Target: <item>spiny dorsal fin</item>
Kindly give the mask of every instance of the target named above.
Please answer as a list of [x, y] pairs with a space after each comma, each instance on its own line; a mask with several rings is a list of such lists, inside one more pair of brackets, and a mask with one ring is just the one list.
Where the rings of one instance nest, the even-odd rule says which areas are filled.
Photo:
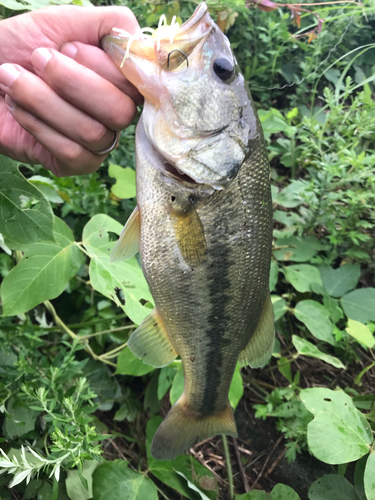
[[140, 326], [133, 332], [128, 342], [128, 346], [134, 355], [143, 360], [145, 363], [155, 367], [162, 367], [171, 363], [178, 355], [166, 331], [157, 309], [154, 309], [142, 322]]
[[203, 226], [195, 208], [191, 205], [186, 211], [176, 210], [171, 210], [171, 216], [174, 226], [177, 241], [182, 257], [188, 265], [192, 267], [198, 265], [202, 260], [206, 252], [206, 243]]
[[128, 219], [113, 250], [111, 254], [111, 262], [118, 262], [129, 259], [135, 255], [139, 251], [140, 229], [140, 211], [137, 205]]
[[273, 352], [275, 336], [274, 331], [274, 318], [272, 302], [269, 294], [268, 294], [264, 304], [262, 312], [256, 329], [251, 339], [245, 348], [240, 354], [239, 358], [239, 362], [244, 365], [248, 364], [252, 368], [259, 368], [265, 365], [268, 361]]

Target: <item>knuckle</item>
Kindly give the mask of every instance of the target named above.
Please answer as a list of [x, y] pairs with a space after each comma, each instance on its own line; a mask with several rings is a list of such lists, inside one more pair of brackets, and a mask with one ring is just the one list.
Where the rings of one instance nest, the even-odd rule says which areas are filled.
[[107, 136], [111, 136], [105, 126], [100, 123], [94, 119], [91, 119], [89, 123], [85, 128], [84, 137], [85, 142], [89, 144], [93, 144], [106, 145], [110, 140]]
[[85, 151], [83, 147], [75, 143], [71, 143], [68, 147], [65, 148], [61, 158], [65, 163], [72, 164], [79, 164], [83, 162], [85, 155]]
[[136, 111], [136, 107], [132, 100], [129, 97], [128, 99], [124, 99], [117, 103], [113, 110], [110, 114], [111, 119], [113, 128], [118, 131], [123, 129], [127, 127], [133, 120], [135, 116]]

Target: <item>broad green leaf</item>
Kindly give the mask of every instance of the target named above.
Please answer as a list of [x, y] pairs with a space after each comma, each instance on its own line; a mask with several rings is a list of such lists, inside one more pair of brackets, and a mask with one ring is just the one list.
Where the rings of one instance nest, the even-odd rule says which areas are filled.
[[23, 259], [9, 273], [3, 281], [0, 292], [3, 303], [3, 316], [9, 316], [24, 313], [46, 300], [54, 299], [62, 293], [70, 280], [76, 274], [84, 260], [82, 253], [75, 244], [73, 234], [67, 225], [61, 219], [54, 217], [54, 236], [56, 241], [35, 243], [25, 248]]
[[337, 368], [345, 369], [345, 365], [337, 358], [333, 356], [326, 354], [321, 351], [314, 345], [305, 339], [294, 335], [292, 337], [292, 342], [298, 353], [302, 355], [322, 360], [331, 365]]
[[182, 363], [180, 367], [179, 367], [173, 380], [172, 386], [170, 392], [170, 401], [172, 405], [179, 399], [183, 392], [184, 384], [184, 376], [183, 374]]
[[111, 188], [112, 193], [118, 198], [123, 199], [128, 199], [136, 197], [136, 187], [135, 180], [136, 180], [135, 171], [130, 167], [124, 168], [118, 165], [114, 164], [110, 162], [108, 172], [109, 176], [116, 179], [116, 182]]
[[308, 495], [309, 500], [358, 500], [355, 490], [351, 483], [342, 476], [334, 474], [328, 474], [317, 480], [312, 484], [309, 490]]
[[[26, 245], [40, 241], [54, 242], [53, 225], [53, 213], [49, 203], [40, 191], [34, 186], [27, 181], [18, 169], [20, 163], [0, 155], [0, 170], [1, 174], [0, 193], [0, 232], [5, 237], [7, 246], [12, 249], [21, 249]], [[20, 3], [23, 10], [25, 7]]]
[[364, 487], [367, 499], [368, 500], [375, 500], [375, 452], [371, 452], [367, 460], [364, 475]]
[[151, 366], [146, 364], [141, 360], [134, 356], [134, 355], [129, 348], [124, 348], [121, 352], [118, 358], [116, 370], [116, 374], [137, 376], [141, 376], [151, 372], [156, 369]]
[[241, 374], [241, 367], [240, 363], [237, 363], [233, 378], [231, 384], [229, 392], [229, 400], [232, 407], [235, 410], [244, 393], [243, 384], [243, 380]]
[[341, 304], [345, 313], [348, 318], [365, 323], [369, 321], [375, 321], [375, 288], [363, 288], [352, 291], [341, 298]]
[[111, 263], [109, 258], [116, 241], [111, 241], [110, 233], [120, 234], [122, 230], [122, 226], [116, 221], [105, 214], [100, 214], [93, 217], [85, 227], [83, 233], [83, 242], [87, 251], [91, 255], [90, 270], [90, 277], [92, 286], [98, 291], [115, 302], [119, 308], [120, 306], [134, 323], [139, 324], [150, 313], [150, 309], [141, 304], [141, 300], [150, 301], [153, 305], [153, 300], [142, 271], [135, 258], [122, 262]]
[[300, 237], [292, 236], [282, 236], [277, 239], [275, 244], [276, 248], [274, 251], [274, 255], [278, 261], [289, 261], [302, 262], [311, 261], [312, 257], [319, 251], [325, 248], [315, 237], [311, 236]]
[[357, 340], [359, 342], [365, 345], [366, 347], [371, 348], [375, 345], [375, 340], [373, 335], [368, 327], [361, 322], [350, 319], [348, 319], [348, 325], [346, 329], [347, 333]]
[[305, 202], [305, 198], [302, 196], [306, 191], [306, 182], [301, 181], [297, 180], [291, 182], [288, 186], [280, 191], [274, 201], [279, 205], [283, 206], [287, 208], [293, 208], [298, 206]]
[[311, 284], [314, 283], [322, 284], [318, 269], [316, 267], [306, 264], [298, 264], [289, 266], [284, 269], [285, 277], [292, 285], [296, 290], [302, 293], [312, 291]]
[[277, 282], [279, 270], [278, 265], [276, 261], [272, 260], [271, 263], [270, 271], [269, 286], [271, 292], [275, 289]]
[[157, 392], [158, 400], [161, 400], [170, 388], [172, 384], [176, 374], [176, 367], [174, 366], [165, 366], [167, 367], [163, 367], [160, 371], [158, 382], [158, 388]]
[[357, 496], [358, 496], [359, 500], [367, 500], [364, 487], [364, 474], [367, 461], [369, 455], [365, 455], [367, 456], [364, 456], [356, 462], [355, 467], [354, 475], [353, 480], [354, 478], [354, 484]]
[[56, 203], [63, 203], [63, 200], [58, 193], [54, 181], [48, 177], [44, 177], [39, 175], [36, 175], [29, 178], [28, 181], [33, 185], [37, 187], [43, 194], [48, 201]]
[[235, 500], [273, 500], [272, 496], [269, 494], [263, 491], [259, 490], [253, 490], [249, 492], [244, 494], [238, 495], [235, 496]]
[[334, 391], [324, 388], [301, 389], [300, 398], [306, 407], [315, 417], [313, 421], [308, 424], [307, 438], [309, 449], [314, 456], [325, 463], [334, 464], [342, 464], [356, 460], [369, 452], [372, 441], [372, 434], [370, 426], [360, 411], [356, 409], [350, 397], [342, 391]]
[[339, 304], [339, 301], [327, 295], [323, 295], [323, 304], [325, 308], [329, 311], [330, 318], [333, 323], [337, 323], [339, 320], [344, 318], [344, 314]]
[[176, 490], [182, 495], [192, 500], [197, 500], [197, 493], [192, 490], [187, 484], [187, 480], [189, 481], [202, 491], [211, 500], [216, 499], [218, 494], [218, 488], [216, 480], [210, 471], [194, 458], [189, 455], [181, 455], [174, 460], [166, 461], [162, 461], [154, 459], [151, 454], [151, 445], [153, 437], [162, 420], [159, 416], [154, 416], [148, 421], [146, 429], [146, 445], [148, 461], [148, 466], [152, 474], [167, 485]]
[[8, 415], [5, 420], [5, 428], [7, 433], [11, 439], [26, 434], [34, 429], [36, 419], [39, 413], [30, 409], [29, 407], [18, 401], [18, 402], [13, 398], [11, 398], [8, 403], [7, 408]]
[[318, 302], [313, 300], [304, 300], [299, 302], [294, 310], [294, 313], [298, 320], [300, 320], [317, 339], [325, 341], [333, 345], [336, 343], [333, 333], [333, 327], [334, 327], [329, 318], [329, 311], [322, 305]]
[[176, 473], [182, 477], [187, 481], [188, 487], [194, 491], [196, 491], [201, 499], [202, 500], [210, 500], [208, 496], [206, 495], [190, 481], [189, 480], [183, 473], [177, 470], [175, 470]]
[[93, 500], [118, 500], [122, 499], [141, 500], [158, 500], [158, 493], [155, 484], [146, 476], [140, 472], [136, 472], [128, 468], [126, 460], [115, 460], [114, 461], [106, 462], [98, 467], [95, 471], [93, 477]]
[[291, 227], [299, 223], [302, 221], [301, 217], [297, 214], [293, 212], [285, 212], [277, 210], [273, 212], [273, 219], [276, 220], [281, 223], [288, 227]]
[[65, 480], [67, 493], [71, 500], [87, 500], [91, 499], [93, 494], [92, 490], [93, 476], [94, 471], [100, 466], [100, 462], [93, 460], [85, 460], [83, 465], [82, 472], [83, 477], [87, 480], [88, 490], [84, 487], [80, 478], [77, 470], [68, 470], [67, 475], [66, 482]]
[[271, 299], [273, 306], [274, 313], [274, 317], [275, 321], [276, 321], [282, 317], [288, 310], [288, 305], [286, 301], [281, 297], [276, 295], [271, 295]]
[[333, 297], [341, 297], [352, 289], [356, 287], [360, 276], [360, 265], [346, 264], [336, 269], [334, 269], [327, 265], [323, 265], [318, 268], [324, 285], [329, 295]]
[[278, 484], [277, 483], [271, 492], [271, 494], [272, 500], [300, 500], [300, 498], [298, 494], [290, 487], [281, 483]]

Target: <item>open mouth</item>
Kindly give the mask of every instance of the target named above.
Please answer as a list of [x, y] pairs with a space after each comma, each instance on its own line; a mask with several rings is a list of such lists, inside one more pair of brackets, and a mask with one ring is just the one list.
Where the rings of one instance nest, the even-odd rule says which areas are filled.
[[172, 177], [177, 180], [181, 182], [197, 185], [198, 183], [193, 179], [189, 176], [183, 173], [169, 163], [164, 163], [164, 168], [166, 173], [169, 174], [168, 176]]

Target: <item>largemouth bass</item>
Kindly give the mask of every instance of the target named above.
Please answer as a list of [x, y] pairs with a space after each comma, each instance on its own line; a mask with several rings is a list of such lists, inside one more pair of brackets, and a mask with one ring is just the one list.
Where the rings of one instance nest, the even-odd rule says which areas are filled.
[[134, 37], [117, 29], [119, 36], [106, 36], [101, 45], [146, 99], [136, 134], [137, 207], [128, 221], [112, 255], [115, 260], [128, 258], [140, 250], [142, 267], [156, 305], [154, 310], [131, 336], [128, 345], [132, 352], [146, 363], [156, 367], [166, 366], [179, 355], [184, 367], [184, 391], [156, 432], [152, 445], [152, 455], [158, 459], [173, 459], [196, 443], [216, 434], [238, 435], [228, 393], [237, 361], [255, 368], [263, 366], [271, 355], [274, 343], [273, 311], [269, 293], [269, 278], [272, 232], [272, 208], [267, 154], [261, 126], [251, 96], [226, 37], [210, 17], [206, 4], [201, 3], [187, 22], [181, 25], [161, 26], [152, 36], [141, 33]]

